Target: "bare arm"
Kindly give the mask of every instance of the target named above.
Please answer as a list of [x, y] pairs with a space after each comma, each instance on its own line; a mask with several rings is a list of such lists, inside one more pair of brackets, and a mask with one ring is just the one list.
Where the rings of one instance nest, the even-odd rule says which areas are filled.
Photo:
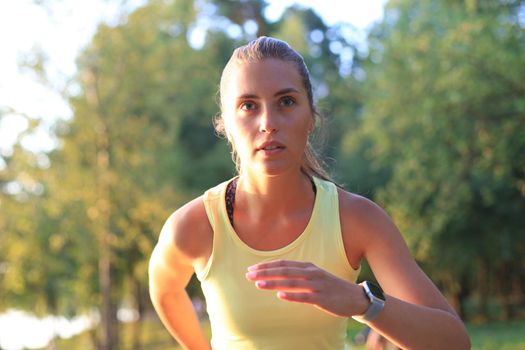
[[206, 252], [211, 249], [202, 235], [210, 235], [211, 229], [206, 226], [207, 220], [204, 213], [204, 221], [202, 220], [203, 210], [201, 201], [198, 199], [191, 202], [171, 215], [166, 222], [161, 232], [159, 240], [151, 256], [149, 267], [149, 276], [150, 296], [153, 304], [162, 322], [168, 330], [185, 349], [210, 349], [210, 345], [203, 333], [194, 309], [185, 289], [194, 271], [194, 265], [200, 261], [206, 259]]
[[376, 319], [368, 323], [373, 328], [395, 344], [404, 349], [470, 349], [470, 341], [462, 321], [448, 304], [437, 288], [415, 262], [398, 230], [384, 211], [372, 202], [363, 198], [349, 194], [343, 194], [348, 197], [343, 202], [343, 210], [347, 209], [346, 222], [346, 233], [355, 241], [346, 240], [361, 247], [358, 250], [368, 262], [386, 295], [385, 307]]
[[[340, 198], [342, 231], [348, 259], [352, 266], [358, 266], [361, 259], [366, 258], [379, 282], [386, 293], [385, 307], [376, 319], [368, 324], [378, 332], [403, 349], [470, 349], [470, 341], [462, 322], [432, 282], [416, 264], [398, 230], [382, 209], [370, 201], [342, 191]], [[362, 287], [337, 277], [310, 263], [291, 261], [274, 261], [259, 264], [249, 267], [246, 277], [255, 283], [259, 289], [275, 290], [280, 299], [292, 302], [308, 303], [333, 315], [350, 317], [364, 314], [369, 303]]]

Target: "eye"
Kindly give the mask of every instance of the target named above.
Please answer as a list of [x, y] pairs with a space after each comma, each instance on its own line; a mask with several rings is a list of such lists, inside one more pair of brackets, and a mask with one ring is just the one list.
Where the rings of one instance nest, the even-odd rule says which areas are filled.
[[246, 111], [251, 111], [256, 109], [256, 104], [252, 101], [245, 101], [247, 102], [243, 102], [240, 106], [240, 109]]
[[288, 96], [284, 96], [284, 97], [280, 99], [279, 104], [282, 107], [290, 107], [294, 105], [295, 104], [295, 100], [292, 97]]

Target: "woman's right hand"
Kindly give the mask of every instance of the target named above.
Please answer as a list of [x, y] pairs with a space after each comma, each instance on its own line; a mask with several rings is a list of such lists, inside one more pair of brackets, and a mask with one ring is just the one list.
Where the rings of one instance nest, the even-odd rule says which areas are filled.
[[283, 260], [278, 260], [254, 265], [249, 267], [246, 276], [248, 280], [255, 282], [256, 287], [260, 289], [277, 291], [277, 297], [286, 301], [310, 304], [328, 313], [336, 316], [347, 317], [364, 314], [368, 306], [369, 301], [364, 292], [362, 287], [356, 284], [342, 279], [318, 267], [314, 263]]

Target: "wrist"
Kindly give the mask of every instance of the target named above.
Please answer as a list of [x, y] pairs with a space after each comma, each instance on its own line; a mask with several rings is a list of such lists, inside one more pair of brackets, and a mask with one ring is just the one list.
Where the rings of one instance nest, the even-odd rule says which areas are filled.
[[364, 315], [369, 306], [370, 302], [369, 298], [367, 297], [361, 284], [356, 284], [356, 297], [354, 300], [354, 310], [350, 316], [352, 317], [356, 316], [360, 316]]
[[368, 281], [364, 281], [358, 286], [360, 286], [367, 301], [367, 306], [364, 312], [360, 314], [352, 316], [356, 321], [363, 323], [369, 322], [374, 320], [382, 311], [384, 307], [385, 301], [385, 297], [383, 292], [381, 288], [377, 285], [373, 283]]

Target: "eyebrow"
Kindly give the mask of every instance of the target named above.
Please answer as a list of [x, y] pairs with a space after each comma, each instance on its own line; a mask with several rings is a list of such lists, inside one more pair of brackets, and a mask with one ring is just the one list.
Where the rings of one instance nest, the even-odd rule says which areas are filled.
[[[290, 87], [289, 88], [285, 88], [280, 90], [274, 94], [274, 98], [275, 97], [290, 93], [300, 93], [297, 89]], [[247, 99], [255, 99], [260, 98], [256, 95], [252, 94], [247, 93], [249, 94], [243, 94], [237, 97], [238, 100]]]
[[291, 87], [289, 88], [287, 88], [280, 90], [274, 94], [274, 98], [275, 97], [286, 94], [291, 93], [298, 93], [300, 92], [296, 89]]

